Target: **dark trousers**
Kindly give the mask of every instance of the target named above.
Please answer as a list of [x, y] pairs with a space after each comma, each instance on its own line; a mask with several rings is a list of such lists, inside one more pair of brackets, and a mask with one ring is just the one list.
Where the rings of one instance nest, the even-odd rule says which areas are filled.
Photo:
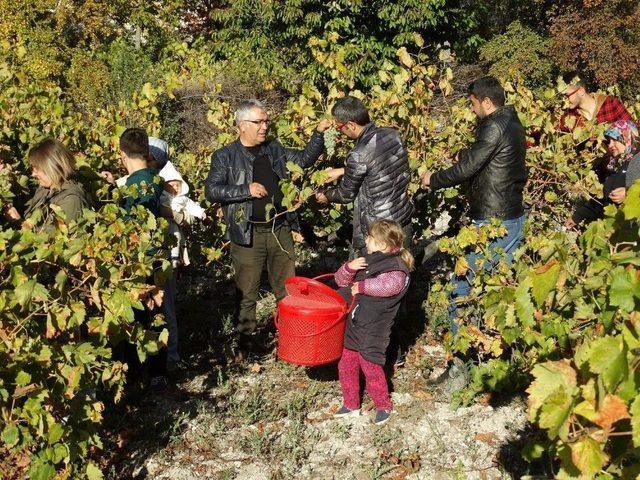
[[231, 253], [235, 276], [236, 287], [239, 299], [237, 323], [237, 331], [242, 334], [252, 333], [256, 327], [256, 305], [259, 298], [260, 279], [265, 266], [266, 266], [271, 287], [278, 302], [286, 296], [285, 279], [295, 275], [295, 257], [294, 244], [290, 227], [286, 222], [272, 229], [272, 226], [257, 224], [253, 226], [252, 244], [248, 246], [242, 246], [231, 242]]
[[[147, 354], [144, 364], [140, 362], [136, 345], [127, 341], [123, 341], [118, 345], [114, 347], [114, 358], [121, 359], [128, 365], [130, 379], [141, 378], [143, 377], [144, 366], [146, 366], [148, 374], [150, 378], [166, 375], [167, 348], [163, 347], [155, 354]], [[143, 325], [146, 329], [150, 329], [155, 331], [159, 330], [163, 327], [150, 327], [155, 312], [149, 311], [145, 305], [144, 310], [133, 309], [135, 321]]]

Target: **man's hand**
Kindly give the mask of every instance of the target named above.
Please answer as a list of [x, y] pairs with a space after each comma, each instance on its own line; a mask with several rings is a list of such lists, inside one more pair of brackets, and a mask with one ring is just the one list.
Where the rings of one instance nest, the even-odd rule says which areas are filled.
[[326, 182], [328, 183], [333, 182], [337, 180], [342, 176], [345, 174], [345, 168], [330, 168], [326, 170], [325, 169], [326, 178]]
[[326, 205], [330, 202], [329, 201], [325, 194], [322, 192], [316, 192], [315, 195], [316, 200], [319, 204]]
[[333, 125], [332, 121], [328, 119], [324, 119], [319, 122], [319, 123], [317, 127], [317, 131], [320, 133], [323, 133]]
[[249, 187], [250, 193], [253, 198], [262, 198], [266, 196], [267, 195], [267, 191], [263, 185], [259, 183], [255, 182], [254, 182], [249, 185]]
[[348, 263], [348, 267], [353, 271], [356, 271], [364, 269], [368, 266], [364, 257], [360, 257], [355, 259]]
[[112, 173], [108, 171], [102, 171], [101, 173], [100, 171], [100, 176], [106, 180], [109, 184], [115, 184], [115, 179]]
[[358, 284], [357, 283], [353, 283], [351, 287], [351, 292], [352, 296], [354, 296], [358, 294], [359, 292]]
[[566, 219], [564, 224], [566, 228], [570, 229], [574, 229], [577, 228], [577, 225], [575, 221], [570, 217]]
[[429, 171], [426, 171], [423, 175], [421, 179], [421, 183], [424, 189], [425, 188], [430, 188], [431, 179], [433, 172]]
[[293, 230], [292, 235], [293, 239], [295, 243], [304, 243], [304, 237], [300, 232], [294, 231]]
[[610, 198], [612, 202], [619, 205], [623, 203], [626, 198], [626, 188], [624, 187], [620, 187], [615, 189], [609, 194], [609, 198]]

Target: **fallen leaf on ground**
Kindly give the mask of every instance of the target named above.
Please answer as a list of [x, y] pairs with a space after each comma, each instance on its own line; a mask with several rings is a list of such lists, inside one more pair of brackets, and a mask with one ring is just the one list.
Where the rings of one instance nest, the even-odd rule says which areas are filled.
[[474, 437], [476, 441], [477, 440], [492, 446], [496, 444], [496, 437], [495, 433], [491, 432], [486, 432], [488, 433], [479, 433]]

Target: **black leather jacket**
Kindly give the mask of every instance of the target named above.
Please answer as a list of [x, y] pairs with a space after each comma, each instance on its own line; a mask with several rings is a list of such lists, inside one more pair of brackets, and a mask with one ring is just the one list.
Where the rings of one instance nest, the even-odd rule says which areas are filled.
[[390, 128], [377, 127], [373, 122], [365, 127], [354, 148], [347, 156], [345, 174], [337, 188], [325, 192], [327, 197], [333, 203], [354, 203], [353, 222], [353, 249], [360, 249], [364, 247], [368, 226], [374, 221], [380, 219], [395, 220], [404, 227], [410, 224], [413, 208], [409, 198], [407, 189], [410, 177], [407, 154], [397, 131]]
[[[208, 200], [221, 203], [227, 230], [225, 235], [227, 239], [237, 244], [247, 246], [251, 244], [252, 238], [252, 226], [251, 220], [253, 203], [249, 188], [249, 184], [253, 182], [253, 157], [240, 141], [236, 140], [214, 152], [211, 159], [211, 167], [205, 183], [205, 192]], [[277, 140], [266, 141], [265, 151], [271, 161], [274, 172], [281, 179], [288, 177], [286, 163], [291, 160], [304, 168], [311, 166], [323, 154], [324, 144], [323, 134], [315, 131], [304, 150], [296, 150], [283, 147]], [[293, 230], [298, 228], [297, 215], [293, 212], [288, 212], [286, 216], [289, 224]]]
[[527, 178], [527, 171], [525, 163], [526, 146], [524, 129], [514, 108], [508, 105], [500, 108], [480, 121], [476, 131], [476, 141], [468, 150], [461, 152], [458, 162], [451, 167], [433, 174], [431, 178], [431, 189], [435, 190], [454, 186], [470, 180], [470, 217], [476, 221], [493, 217], [505, 220], [520, 217], [524, 212], [523, 191]]

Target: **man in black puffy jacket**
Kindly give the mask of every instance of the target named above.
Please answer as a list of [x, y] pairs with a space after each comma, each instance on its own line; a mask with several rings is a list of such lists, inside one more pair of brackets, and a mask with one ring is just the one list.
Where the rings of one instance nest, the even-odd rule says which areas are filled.
[[[482, 268], [489, 268], [497, 262], [502, 251], [506, 261], [510, 263], [514, 251], [522, 242], [525, 211], [523, 200], [523, 191], [527, 178], [525, 133], [514, 107], [505, 106], [505, 93], [498, 80], [492, 77], [483, 77], [470, 84], [468, 93], [472, 109], [479, 119], [475, 136], [476, 140], [470, 148], [460, 153], [456, 164], [449, 168], [435, 173], [427, 172], [422, 177], [422, 186], [435, 190], [454, 186], [466, 182], [470, 183], [469, 213], [474, 225], [478, 226], [489, 223], [492, 218], [500, 219], [508, 231], [504, 237], [494, 240], [489, 247], [493, 257], [483, 263]], [[481, 260], [475, 252], [466, 256], [470, 268], [465, 277], [454, 277], [453, 300], [450, 309], [451, 330], [455, 334], [458, 329], [455, 298], [469, 295], [477, 260]]]
[[343, 134], [356, 141], [355, 148], [348, 154], [345, 169], [334, 169], [330, 175], [330, 179], [341, 174], [345, 175], [337, 187], [316, 195], [320, 204], [329, 202], [345, 204], [354, 202], [352, 246], [355, 258], [366, 253], [365, 240], [368, 232], [368, 226], [376, 220], [383, 219], [394, 220], [402, 226], [408, 242], [412, 239], [411, 220], [413, 209], [407, 190], [410, 178], [407, 154], [397, 131], [390, 128], [379, 127], [371, 121], [368, 113], [362, 101], [352, 96], [347, 96], [338, 100], [332, 110], [337, 129]]
[[286, 165], [289, 160], [304, 168], [310, 167], [322, 154], [324, 147], [323, 133], [332, 123], [327, 120], [321, 121], [304, 150], [296, 150], [283, 147], [277, 140], [266, 140], [270, 119], [262, 103], [256, 100], [248, 100], [240, 103], [236, 111], [235, 118], [239, 133], [239, 139], [213, 152], [210, 171], [206, 180], [206, 196], [210, 201], [221, 203], [227, 229], [226, 237], [231, 243], [231, 253], [235, 274], [235, 282], [240, 295], [237, 330], [241, 335], [241, 341], [250, 342], [250, 336], [256, 329], [256, 308], [261, 274], [266, 264], [271, 286], [278, 301], [286, 295], [285, 280], [295, 274], [295, 257], [292, 230], [298, 230], [297, 218], [294, 212], [288, 212], [282, 204], [283, 196], [279, 182], [288, 176]]
[[[356, 141], [355, 148], [348, 154], [345, 169], [333, 169], [329, 175], [329, 180], [344, 175], [337, 187], [315, 196], [320, 203], [354, 203], [353, 218], [352, 258], [367, 255], [365, 241], [369, 227], [374, 221], [383, 219], [396, 221], [401, 225], [405, 234], [405, 247], [409, 248], [412, 238], [411, 218], [413, 213], [413, 207], [408, 195], [408, 187], [410, 176], [407, 154], [398, 132], [391, 128], [379, 127], [371, 121], [365, 105], [357, 98], [348, 95], [338, 100], [332, 110], [337, 129], [343, 134]], [[406, 304], [403, 303], [393, 328], [388, 357], [390, 363], [401, 364], [408, 347], [407, 338], [401, 333], [406, 327]]]

